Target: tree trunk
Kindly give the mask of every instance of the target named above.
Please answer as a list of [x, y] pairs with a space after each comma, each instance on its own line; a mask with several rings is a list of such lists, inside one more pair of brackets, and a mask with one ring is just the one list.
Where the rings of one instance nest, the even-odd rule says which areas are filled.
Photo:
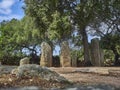
[[119, 59], [120, 55], [118, 53], [116, 49], [112, 48], [112, 50], [115, 56], [114, 59], [115, 59], [114, 64], [116, 66], [120, 66], [120, 60]]
[[82, 40], [84, 48], [84, 56], [85, 66], [91, 66], [92, 65], [90, 61], [90, 58], [89, 47], [87, 34], [85, 30], [85, 28], [81, 29]]

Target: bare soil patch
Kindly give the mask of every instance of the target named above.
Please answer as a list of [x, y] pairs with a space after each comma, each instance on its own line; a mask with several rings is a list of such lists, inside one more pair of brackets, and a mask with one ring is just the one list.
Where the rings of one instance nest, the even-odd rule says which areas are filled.
[[[52, 68], [53, 70], [57, 72], [62, 76], [63, 76], [70, 81], [77, 84], [91, 85], [98, 84], [104, 84], [111, 85], [115, 87], [120, 88], [120, 77], [118, 73], [119, 71], [120, 73], [120, 67], [89, 67], [77, 68], [73, 68], [70, 67], [66, 68]], [[110, 70], [118, 71], [117, 72], [117, 74], [115, 75], [113, 75], [108, 72]]]

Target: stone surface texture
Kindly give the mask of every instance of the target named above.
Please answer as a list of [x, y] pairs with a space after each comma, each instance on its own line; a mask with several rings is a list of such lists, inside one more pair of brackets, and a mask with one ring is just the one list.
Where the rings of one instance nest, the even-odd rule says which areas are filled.
[[59, 74], [54, 71], [51, 70], [46, 67], [42, 67], [39, 65], [32, 64], [28, 64], [26, 65], [22, 65], [17, 68], [13, 69], [11, 72], [11, 74], [16, 76], [17, 78], [28, 77], [38, 76], [39, 77], [42, 79], [49, 80], [47, 81], [53, 80], [54, 81], [61, 82], [68, 81], [63, 77], [59, 75]]
[[97, 38], [95, 38], [91, 40], [91, 61], [92, 65], [97, 66], [104, 66], [102, 65], [104, 60], [103, 61], [104, 57], [103, 55], [104, 55], [101, 49], [100, 50], [99, 39]]
[[71, 66], [73, 67], [77, 67], [77, 53], [74, 53], [71, 58]]
[[30, 58], [26, 57], [20, 60], [20, 67], [22, 65], [29, 64], [29, 59]]
[[60, 59], [60, 63], [62, 67], [70, 67], [71, 65], [71, 58], [69, 45], [67, 41], [63, 41], [65, 42], [62, 42], [61, 47]]
[[52, 65], [52, 50], [49, 44], [45, 42], [44, 41], [41, 45], [41, 55], [40, 66], [44, 66], [51, 67]]

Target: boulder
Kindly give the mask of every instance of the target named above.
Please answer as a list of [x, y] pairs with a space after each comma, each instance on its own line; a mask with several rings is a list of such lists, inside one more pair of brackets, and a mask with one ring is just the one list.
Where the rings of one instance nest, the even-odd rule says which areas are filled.
[[44, 66], [51, 67], [52, 65], [52, 51], [51, 47], [48, 43], [44, 42], [41, 44], [41, 55], [40, 66]]
[[29, 64], [29, 60], [31, 60], [27, 57], [26, 57], [20, 60], [20, 66], [25, 64]]
[[12, 70], [11, 73], [13, 75], [17, 77], [17, 78], [28, 77], [32, 77], [36, 76], [42, 78], [40, 79], [44, 79], [50, 81], [51, 80], [59, 82], [67, 82], [67, 78], [66, 80], [65, 78], [61, 76], [57, 73], [56, 72], [51, 70], [46, 67], [42, 67], [39, 65], [31, 64], [27, 64], [25, 65], [19, 66], [19, 67]]
[[70, 49], [67, 41], [63, 41], [65, 42], [62, 42], [61, 47], [60, 59], [60, 63], [62, 67], [70, 67], [71, 65], [71, 60]]

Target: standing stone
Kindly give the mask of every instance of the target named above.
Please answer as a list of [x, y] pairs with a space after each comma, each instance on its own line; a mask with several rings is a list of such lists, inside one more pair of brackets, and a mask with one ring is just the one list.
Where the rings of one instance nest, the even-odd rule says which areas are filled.
[[77, 67], [77, 54], [75, 53], [72, 55], [71, 62], [72, 67]]
[[50, 66], [52, 66], [52, 50], [49, 44], [45, 42], [44, 41], [41, 45], [41, 55], [40, 66], [52, 67]]
[[100, 51], [100, 56], [101, 66], [105, 66], [104, 63], [104, 52], [101, 48]]
[[101, 66], [101, 62], [100, 59], [101, 61], [100, 55], [101, 57], [100, 53], [99, 40], [98, 38], [94, 38], [96, 39], [92, 39], [91, 42], [91, 63], [95, 66]]
[[71, 62], [70, 49], [67, 41], [63, 41], [65, 42], [62, 42], [61, 47], [60, 59], [60, 63], [62, 67], [70, 67], [71, 66]]
[[29, 64], [29, 59], [30, 58], [26, 57], [20, 60], [20, 66], [25, 64]]

